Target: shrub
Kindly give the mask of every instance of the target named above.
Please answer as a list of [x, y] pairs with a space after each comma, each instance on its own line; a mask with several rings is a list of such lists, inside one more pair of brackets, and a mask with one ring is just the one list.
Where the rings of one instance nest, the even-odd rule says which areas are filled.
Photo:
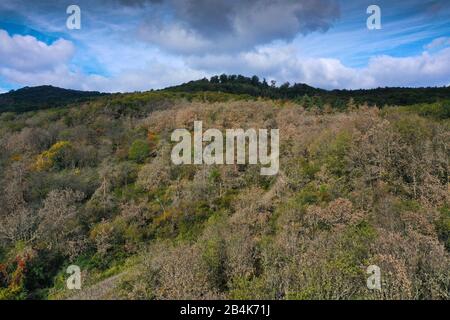
[[134, 160], [138, 163], [142, 163], [147, 159], [149, 155], [151, 150], [149, 145], [147, 141], [139, 139], [133, 142], [129, 150], [128, 156], [130, 160]]
[[42, 153], [38, 156], [34, 165], [34, 169], [37, 171], [43, 171], [51, 169], [51, 168], [62, 169], [68, 166], [72, 163], [72, 155], [73, 149], [72, 144], [68, 141], [59, 141], [53, 145], [50, 149]]
[[440, 216], [438, 222], [437, 220], [436, 226], [439, 238], [444, 244], [447, 250], [450, 251], [450, 206], [447, 205], [440, 209]]

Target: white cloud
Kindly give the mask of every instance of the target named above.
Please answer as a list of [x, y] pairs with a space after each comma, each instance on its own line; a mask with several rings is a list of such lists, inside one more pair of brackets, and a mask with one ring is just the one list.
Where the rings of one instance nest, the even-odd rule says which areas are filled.
[[174, 63], [174, 61], [159, 61], [159, 59], [146, 57], [147, 51], [143, 48], [132, 50], [126, 46], [117, 46], [114, 51], [108, 50], [94, 50], [100, 60], [104, 59], [112, 74], [108, 77], [97, 74], [87, 74], [71, 63], [75, 53], [75, 48], [72, 42], [60, 39], [49, 45], [40, 41], [31, 36], [9, 35], [6, 31], [0, 30], [0, 76], [8, 82], [18, 84], [22, 86], [53, 85], [61, 87], [85, 90], [95, 90], [108, 92], [146, 90], [168, 86], [205, 76], [204, 72], [194, 70], [181, 63]]
[[158, 27], [154, 25], [147, 25], [139, 27], [138, 33], [141, 39], [150, 43], [155, 43], [164, 48], [170, 51], [181, 53], [185, 53], [200, 52], [207, 49], [214, 44], [200, 36], [193, 31], [182, 27], [176, 24], [171, 24], [169, 25], [165, 25]]
[[146, 91], [152, 88], [156, 89], [174, 85], [194, 79], [204, 77], [206, 73], [180, 66], [176, 67], [163, 63], [155, 62], [150, 65], [143, 66], [141, 69], [126, 69], [115, 75], [108, 77], [95, 74], [86, 74], [79, 70], [72, 71], [66, 66], [61, 66], [48, 70], [36, 72], [27, 72], [11, 69], [0, 69], [0, 75], [23, 86], [53, 85], [59, 87], [91, 91], [116, 92]]
[[162, 55], [160, 51], [131, 43], [116, 45], [114, 50], [106, 50], [103, 45], [89, 47], [89, 52], [95, 56], [107, 70], [104, 74], [86, 73], [74, 64], [73, 59], [76, 55], [72, 42], [62, 39], [58, 40], [51, 44], [46, 44], [30, 36], [10, 36], [5, 32], [0, 30], [0, 39], [3, 44], [0, 48], [0, 77], [10, 83], [31, 86], [49, 84], [61, 87], [85, 90], [95, 90], [109, 92], [142, 91], [154, 88], [161, 88], [220, 73], [254, 75], [276, 80], [280, 83], [285, 81], [303, 83], [326, 89], [343, 88], [349, 89], [391, 86], [446, 86], [450, 77], [450, 47], [409, 57], [394, 57], [386, 55], [372, 57], [366, 67], [356, 68], [345, 65], [341, 60], [327, 57], [307, 56], [295, 45], [281, 43], [263, 46], [251, 51], [232, 54], [212, 54], [201, 56], [194, 55], [177, 57]]
[[91, 90], [95, 90], [107, 92], [118, 92], [145, 91], [151, 89], [157, 89], [175, 85], [195, 79], [201, 78], [208, 75], [204, 72], [195, 70], [186, 66], [176, 66], [156, 61], [145, 66], [140, 69], [125, 69], [118, 74], [108, 78], [104, 77], [97, 77], [89, 76], [84, 79], [84, 85]]
[[69, 63], [75, 52], [75, 46], [68, 40], [60, 39], [51, 44], [47, 44], [38, 40], [32, 36], [26, 36], [18, 35], [10, 36], [5, 30], [0, 30], [0, 76], [8, 82], [25, 85], [60, 84], [58, 85], [70, 84], [70, 80], [75, 74], [69, 71]]
[[418, 56], [406, 57], [379, 56], [371, 59], [367, 68], [363, 72], [366, 76], [371, 78], [373, 82], [373, 86], [442, 86], [447, 85], [450, 74], [450, 48], [445, 48], [433, 54], [425, 52]]
[[361, 68], [353, 68], [346, 66], [338, 59], [317, 57], [307, 57], [300, 55], [295, 47], [289, 45], [282, 47], [268, 47], [260, 48], [255, 51], [236, 55], [223, 55], [219, 56], [209, 55], [205, 57], [191, 57], [188, 61], [191, 67], [213, 73], [215, 71], [233, 73], [241, 73], [249, 75], [255, 74], [282, 82], [286, 81], [306, 83], [313, 86], [330, 89], [339, 88], [353, 89], [362, 88], [372, 88], [390, 86], [446, 86], [450, 77], [450, 48], [441, 50], [432, 54], [425, 52], [421, 55], [410, 57], [393, 57], [385, 55], [371, 58], [367, 67]]
[[274, 79], [280, 82], [288, 81], [292, 83], [299, 82], [322, 88], [345, 88], [357, 86], [370, 86], [360, 73], [360, 70], [347, 67], [343, 64], [338, 59], [326, 58], [304, 57], [299, 55], [297, 49], [292, 46], [285, 46], [283, 47], [270, 47], [260, 48], [253, 52], [243, 53], [236, 56], [229, 55], [200, 57], [191, 57], [188, 61], [192, 67], [209, 71], [211, 73], [216, 73], [213, 71], [251, 75], [255, 74], [268, 79]]
[[49, 45], [36, 39], [35, 37], [18, 35], [10, 36], [5, 30], [0, 30], [0, 67], [2, 68], [18, 70], [26, 72], [30, 72], [46, 70], [54, 68], [66, 63], [70, 60], [74, 53], [75, 49], [71, 42], [63, 39], [60, 39]]

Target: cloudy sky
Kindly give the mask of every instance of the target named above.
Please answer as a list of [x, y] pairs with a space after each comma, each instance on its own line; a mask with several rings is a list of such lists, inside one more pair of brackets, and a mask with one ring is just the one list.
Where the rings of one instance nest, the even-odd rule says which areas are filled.
[[[111, 92], [155, 89], [221, 73], [255, 75], [279, 82], [301, 82], [323, 88], [369, 88], [381, 86], [437, 86], [450, 85], [450, 1], [446, 0], [265, 0], [59, 0], [48, 1], [0, 0], [0, 92], [27, 86], [48, 84], [68, 88]], [[382, 30], [369, 30], [366, 26], [368, 5], [377, 4], [381, 8]], [[68, 5], [77, 4], [81, 9], [81, 30], [69, 30], [66, 25]]]

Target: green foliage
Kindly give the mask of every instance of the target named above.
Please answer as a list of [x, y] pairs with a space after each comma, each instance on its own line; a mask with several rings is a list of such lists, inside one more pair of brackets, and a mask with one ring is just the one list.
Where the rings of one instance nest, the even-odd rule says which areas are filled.
[[26, 278], [24, 280], [24, 286], [28, 292], [33, 292], [32, 299], [45, 299], [48, 293], [48, 289], [53, 285], [53, 280], [58, 272], [60, 267], [64, 261], [64, 258], [60, 255], [47, 250], [41, 250], [35, 258], [30, 261], [26, 266], [27, 270]]
[[338, 134], [335, 138], [329, 145], [325, 147], [324, 153], [325, 161], [324, 161], [326, 166], [330, 172], [338, 177], [342, 177], [348, 173], [348, 164], [347, 154], [352, 142], [351, 135], [347, 132], [343, 132]]
[[[382, 89], [358, 92], [362, 96], [351, 99], [355, 92], [329, 92], [302, 85], [271, 85], [256, 77], [224, 76], [188, 84], [184, 87], [140, 93], [107, 95], [69, 107], [22, 113], [0, 113], [0, 297], [11, 299], [65, 298], [65, 266], [76, 263], [88, 274], [92, 285], [104, 279], [112, 282], [119, 273], [124, 282], [107, 292], [113, 297], [148, 299], [174, 298], [187, 299], [372, 299], [376, 294], [367, 292], [365, 267], [378, 263], [387, 270], [385, 281], [390, 287], [381, 298], [449, 298], [446, 274], [449, 246], [447, 106], [444, 101], [382, 110], [360, 106], [359, 101], [365, 97], [373, 103], [401, 99], [395, 90]], [[261, 176], [259, 165], [176, 166], [170, 162], [170, 133], [176, 128], [191, 124], [193, 119], [203, 119], [210, 128], [277, 126], [281, 133], [280, 173], [273, 177]], [[430, 90], [431, 96], [416, 100], [434, 100], [439, 90]], [[343, 113], [324, 106], [331, 103], [334, 108], [350, 109]], [[128, 259], [137, 259], [137, 266], [125, 265]], [[269, 101], [270, 96], [281, 100]]]
[[330, 199], [330, 195], [328, 189], [326, 185], [317, 186], [313, 184], [308, 184], [297, 194], [295, 198], [295, 202], [301, 207], [308, 205], [319, 204], [323, 202], [328, 202]]
[[429, 124], [425, 119], [418, 116], [412, 116], [408, 117], [403, 117], [394, 122], [394, 127], [396, 131], [400, 134], [402, 139], [409, 144], [414, 146], [427, 139], [432, 135]]
[[223, 292], [227, 290], [226, 261], [226, 244], [223, 238], [217, 237], [212, 239], [208, 239], [205, 243], [202, 244], [203, 247], [202, 258], [208, 269], [209, 277], [210, 277], [209, 281], [212, 283], [213, 287]]
[[399, 110], [407, 113], [420, 115], [420, 116], [433, 118], [437, 120], [444, 120], [450, 118], [450, 100], [445, 100], [447, 101], [442, 101], [434, 103], [420, 104], [404, 107], [399, 108]]
[[37, 157], [34, 167], [36, 171], [43, 171], [48, 170], [52, 168], [59, 170], [69, 166], [72, 162], [73, 148], [72, 144], [68, 141], [59, 141], [53, 145], [50, 149], [44, 152]]
[[440, 215], [439, 219], [436, 224], [436, 228], [438, 233], [439, 238], [444, 244], [447, 250], [450, 251], [450, 205], [446, 205], [440, 209]]
[[257, 277], [249, 279], [244, 277], [237, 277], [233, 279], [232, 287], [231, 285], [229, 296], [233, 300], [258, 300], [267, 299], [271, 295], [267, 291], [265, 283], [265, 279], [261, 278], [257, 278]]
[[147, 141], [140, 139], [138, 139], [133, 142], [129, 150], [128, 156], [130, 160], [133, 160], [139, 163], [143, 163], [148, 157], [150, 153], [151, 150], [149, 145]]

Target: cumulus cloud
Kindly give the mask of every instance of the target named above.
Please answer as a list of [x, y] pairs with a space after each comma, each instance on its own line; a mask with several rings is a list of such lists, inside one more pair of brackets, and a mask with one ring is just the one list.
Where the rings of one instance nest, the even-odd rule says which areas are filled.
[[[0, 76], [9, 82], [28, 86], [47, 84], [63, 87], [86, 90], [95, 90], [108, 92], [141, 91], [153, 88], [161, 88], [220, 73], [230, 73], [251, 75], [255, 74], [280, 83], [285, 81], [306, 83], [317, 87], [329, 89], [342, 88], [352, 89], [359, 88], [372, 88], [382, 86], [435, 86], [448, 85], [448, 77], [450, 73], [450, 48], [437, 49], [431, 53], [426, 51], [419, 55], [410, 57], [394, 57], [387, 55], [372, 57], [366, 67], [356, 68], [347, 66], [338, 59], [326, 57], [309, 57], [302, 54], [294, 44], [265, 45], [246, 52], [198, 55], [191, 55], [179, 60], [151, 58], [141, 63], [127, 66], [122, 61], [122, 66], [109, 75], [87, 74], [70, 62], [74, 49], [70, 41], [60, 39], [51, 44], [45, 44], [30, 36], [9, 36], [5, 31], [0, 31], [0, 38], [5, 45], [0, 48]], [[120, 46], [116, 55], [121, 55]]]
[[383, 56], [375, 57], [370, 60], [369, 65], [364, 71], [367, 76], [373, 79], [373, 82], [378, 86], [441, 86], [448, 85], [450, 70], [450, 48], [445, 48], [433, 54], [425, 52], [420, 55], [411, 57], [400, 57]]
[[90, 91], [113, 92], [123, 92], [146, 91], [152, 88], [157, 89], [175, 85], [195, 79], [205, 77], [207, 74], [203, 72], [184, 67], [174, 67], [170, 65], [162, 63], [156, 63], [139, 69], [126, 69], [119, 73], [108, 77], [96, 74], [87, 74], [78, 69], [74, 71], [65, 66], [50, 70], [38, 72], [22, 72], [11, 69], [6, 70], [2, 75], [14, 83], [18, 83], [23, 86], [36, 86], [46, 84], [60, 87]]
[[192, 57], [188, 60], [191, 67], [212, 72], [214, 71], [251, 74], [257, 74], [268, 79], [274, 79], [279, 81], [300, 82], [327, 89], [344, 88], [348, 89], [365, 88], [372, 88], [390, 86], [439, 86], [448, 85], [448, 78], [450, 74], [450, 48], [441, 50], [433, 54], [425, 52], [421, 55], [410, 57], [393, 57], [385, 55], [371, 58], [367, 67], [359, 68], [346, 67], [339, 59], [330, 58], [301, 56], [293, 45], [283, 47], [267, 47], [237, 55], [209, 55], [205, 57]]
[[47, 44], [38, 40], [32, 36], [26, 36], [18, 35], [10, 36], [5, 30], [0, 30], [0, 76], [10, 83], [16, 83], [22, 85], [31, 85], [61, 83], [66, 84], [71, 75], [68, 66], [75, 51], [75, 48], [72, 42], [62, 39], [57, 40], [51, 44]]
[[75, 46], [71, 41], [60, 39], [50, 44], [43, 43], [32, 36], [10, 35], [5, 30], [0, 30], [0, 77], [10, 83], [17, 84], [22, 86], [53, 85], [61, 87], [85, 90], [95, 90], [107, 92], [121, 92], [141, 90], [148, 90], [152, 88], [162, 88], [205, 76], [204, 72], [195, 70], [182, 63], [175, 64], [171, 61], [160, 61], [156, 58], [144, 61], [140, 64], [128, 64], [124, 61], [120, 62], [122, 66], [110, 75], [88, 74], [72, 62], [75, 52]]
[[73, 55], [75, 49], [72, 43], [66, 40], [62, 39], [56, 41], [50, 45], [37, 40], [35, 37], [18, 35], [10, 36], [5, 30], [0, 30], [0, 68], [5, 69], [11, 69], [29, 72], [52, 69], [67, 62]]
[[[268, 47], [260, 48], [252, 52], [241, 53], [237, 56], [233, 55], [223, 55], [219, 56], [209, 55], [205, 57], [191, 57], [188, 61], [192, 67], [206, 70], [213, 73], [217, 71], [231, 73], [243, 73], [249, 75], [256, 74], [271, 80], [276, 80], [279, 82], [289, 81], [291, 83], [306, 83], [314, 86], [328, 89], [342, 87], [352, 87], [357, 84], [369, 86], [371, 84], [365, 82], [359, 70], [347, 67], [338, 59], [314, 57], [305, 57], [300, 55], [294, 46], [290, 45], [282, 47]], [[217, 70], [217, 66], [222, 69]]]
[[83, 82], [84, 90], [96, 90], [106, 92], [121, 92], [146, 91], [152, 88], [159, 89], [183, 83], [191, 80], [205, 77], [207, 74], [204, 72], [190, 68], [186, 66], [176, 66], [157, 61], [144, 66], [140, 69], [126, 69], [117, 74], [110, 77], [90, 76], [83, 76]]
[[146, 91], [152, 88], [157, 89], [175, 85], [195, 79], [202, 78], [207, 75], [203, 72], [186, 68], [175, 67], [165, 64], [154, 64], [141, 69], [127, 69], [118, 74], [107, 77], [95, 74], [87, 74], [79, 70], [73, 71], [64, 66], [53, 70], [38, 72], [27, 73], [9, 69], [3, 75], [15, 83], [19, 83], [23, 86], [36, 86], [46, 84], [60, 87], [90, 91], [113, 92], [123, 92]]
[[200, 37], [191, 30], [187, 30], [180, 25], [175, 23], [168, 25], [156, 24], [154, 23], [141, 26], [138, 31], [141, 39], [150, 43], [156, 44], [168, 51], [184, 54], [190, 54], [195, 52], [206, 51], [212, 44], [211, 42]]
[[[42, 42], [31, 36], [11, 35], [0, 29], [0, 77], [8, 87], [49, 84], [68, 88], [114, 92], [160, 88], [221, 73], [255, 75], [279, 82], [301, 82], [323, 88], [369, 88], [381, 86], [428, 86], [447, 85], [450, 73], [450, 42], [443, 32], [405, 33], [407, 37], [402, 39], [396, 32], [372, 33], [373, 37], [367, 37], [367, 30], [350, 30], [341, 24], [325, 35], [316, 33], [307, 37], [297, 35], [329, 30], [339, 15], [341, 1], [335, 0], [113, 0], [78, 0], [82, 9], [83, 29], [79, 32], [62, 31], [55, 33], [73, 41], [59, 39], [50, 44]], [[5, 9], [25, 13], [30, 24], [43, 34], [65, 27], [65, 2], [61, 0], [44, 0], [30, 4], [34, 10], [25, 10], [28, 0], [3, 0], [0, 4], [0, 14]], [[434, 37], [438, 38], [423, 48], [423, 53], [408, 57], [393, 57], [392, 52], [409, 53], [403, 45]], [[443, 14], [443, 6], [436, 6], [436, 14]], [[49, 12], [47, 8], [58, 8], [57, 12]], [[358, 63], [352, 65], [355, 56]], [[365, 9], [360, 17], [365, 18]]]

